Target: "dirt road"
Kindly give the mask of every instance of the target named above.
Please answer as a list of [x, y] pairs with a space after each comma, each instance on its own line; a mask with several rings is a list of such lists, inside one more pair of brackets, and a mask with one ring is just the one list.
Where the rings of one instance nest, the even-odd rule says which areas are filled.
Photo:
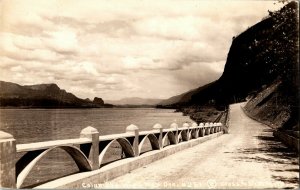
[[106, 188], [179, 188], [203, 188], [207, 189], [212, 188], [233, 189], [249, 188], [247, 189], [260, 188], [299, 188], [299, 166], [298, 155], [287, 148], [275, 140], [269, 127], [266, 126], [247, 117], [243, 112], [240, 104], [231, 105], [229, 127], [229, 133], [196, 146], [177, 153], [155, 162], [151, 164], [120, 177], [102, 184]]

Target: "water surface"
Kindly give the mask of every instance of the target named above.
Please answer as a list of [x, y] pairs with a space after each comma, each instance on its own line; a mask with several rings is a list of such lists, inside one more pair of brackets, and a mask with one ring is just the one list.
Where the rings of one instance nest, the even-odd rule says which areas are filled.
[[0, 130], [11, 133], [16, 139], [18, 143], [26, 143], [43, 141], [72, 138], [78, 138], [81, 130], [88, 126], [92, 126], [98, 129], [101, 135], [120, 133], [125, 132], [126, 126], [133, 124], [137, 125], [140, 130], [150, 130], [154, 124], [159, 123], [163, 125], [167, 129], [172, 122], [176, 122], [180, 125], [185, 122], [191, 122], [192, 120], [187, 116], [183, 116], [182, 113], [176, 113], [171, 109], [138, 108], [103, 108], [101, 109], [0, 109]]

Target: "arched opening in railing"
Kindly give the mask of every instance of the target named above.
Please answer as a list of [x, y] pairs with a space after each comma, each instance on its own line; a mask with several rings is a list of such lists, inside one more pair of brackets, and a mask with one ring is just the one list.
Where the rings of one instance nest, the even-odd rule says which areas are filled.
[[25, 154], [17, 161], [16, 166], [16, 170], [17, 188], [21, 188], [24, 181], [30, 172], [39, 161], [44, 157], [51, 151], [57, 149], [61, 149], [68, 153], [69, 154], [76, 164], [80, 172], [89, 171], [93, 170], [91, 168], [90, 161], [89, 163], [88, 159], [80, 149], [74, 146], [69, 146], [65, 145], [63, 146], [59, 146], [47, 149], [41, 150], [37, 150], [28, 152]]
[[199, 130], [199, 134], [198, 132], [199, 137], [201, 137], [205, 136], [205, 128], [201, 127]]
[[188, 141], [188, 130], [186, 129], [182, 130], [179, 132], [178, 138], [178, 142], [187, 141]]
[[99, 153], [100, 151], [99, 160], [99, 167], [101, 167], [101, 165], [106, 164], [102, 161], [104, 161], [104, 158], [108, 152], [109, 149], [112, 148], [112, 145], [118, 143], [121, 147], [123, 153], [126, 158], [129, 157], [134, 157], [134, 153], [133, 148], [130, 142], [125, 138], [117, 138], [119, 139], [114, 139], [105, 141], [101, 141], [99, 144]]
[[156, 135], [154, 134], [148, 134], [144, 136], [139, 136], [142, 137], [139, 144], [139, 152], [140, 154], [146, 152], [150, 150], [149, 143], [148, 145], [147, 140], [149, 140], [151, 147], [152, 150], [158, 150], [160, 149], [158, 139]]
[[171, 131], [167, 131], [169, 132], [165, 132], [163, 133], [162, 146], [164, 147], [169, 145], [176, 144], [176, 139], [175, 134]]
[[182, 134], [180, 132], [178, 135], [178, 143], [181, 143], [183, 141], [182, 136]]
[[196, 139], [196, 138], [200, 136], [196, 134], [199, 134], [199, 129], [194, 128], [196, 129], [191, 129], [189, 132], [189, 139]]

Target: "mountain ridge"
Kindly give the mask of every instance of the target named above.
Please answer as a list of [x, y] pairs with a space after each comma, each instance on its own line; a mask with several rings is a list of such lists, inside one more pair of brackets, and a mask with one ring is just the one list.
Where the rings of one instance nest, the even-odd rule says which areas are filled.
[[192, 96], [196, 93], [206, 88], [207, 88], [212, 85], [212, 84], [216, 81], [212, 82], [194, 89], [192, 89], [188, 91], [178, 95], [170, 97], [170, 98], [164, 100], [159, 103], [158, 107], [173, 107], [175, 103], [175, 107], [177, 107], [176, 104], [178, 104], [178, 106], [186, 104], [192, 100]]
[[33, 108], [37, 107], [46, 108], [83, 108], [110, 107], [113, 105], [104, 104], [104, 102], [93, 102], [76, 97], [74, 94], [70, 93], [63, 89], [60, 89], [58, 85], [54, 83], [45, 84], [25, 85], [20, 85], [16, 83], [0, 81], [0, 107], [18, 107]]

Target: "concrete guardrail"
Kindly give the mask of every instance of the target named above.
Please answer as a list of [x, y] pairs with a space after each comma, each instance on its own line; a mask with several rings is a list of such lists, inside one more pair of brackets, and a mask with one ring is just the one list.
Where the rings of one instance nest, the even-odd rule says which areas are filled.
[[[94, 171], [100, 169], [105, 155], [112, 143], [117, 142], [121, 147], [126, 158], [135, 157], [139, 157], [143, 146], [146, 139], [149, 139], [153, 151], [154, 150], [163, 150], [169, 145], [176, 145], [193, 139], [197, 139], [212, 134], [221, 132], [223, 133], [227, 132], [227, 128], [221, 123], [201, 123], [198, 125], [195, 123], [190, 124], [184, 123], [182, 127], [178, 127], [178, 124], [172, 123], [169, 128], [164, 128], [159, 124], [155, 124], [152, 130], [146, 131], [139, 131], [138, 127], [134, 125], [127, 126], [125, 133], [101, 136], [99, 136], [99, 132], [94, 128], [90, 126], [83, 129], [80, 133], [79, 138], [73, 139], [60, 140], [23, 144], [16, 144], [16, 141], [12, 135], [2, 131], [0, 131], [0, 187], [11, 188], [21, 188], [24, 181], [37, 162], [54, 149], [62, 149], [70, 155], [78, 167], [80, 172]], [[16, 160], [16, 153], [25, 153], [20, 159]]]

